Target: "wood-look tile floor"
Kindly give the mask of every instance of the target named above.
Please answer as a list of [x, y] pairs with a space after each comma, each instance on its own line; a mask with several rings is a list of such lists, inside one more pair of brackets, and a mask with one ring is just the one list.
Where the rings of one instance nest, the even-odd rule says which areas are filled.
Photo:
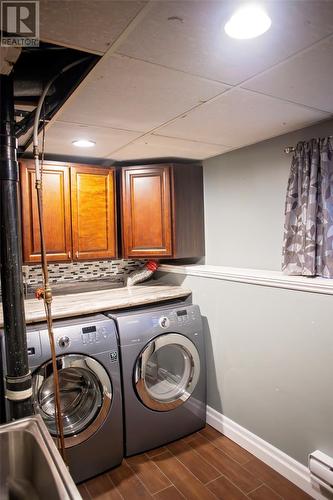
[[312, 498], [292, 483], [232, 441], [207, 425], [203, 430], [160, 448], [124, 460], [122, 465], [80, 485], [79, 490], [84, 500], [133, 500], [140, 499], [173, 500], [187, 499], [192, 500], [212, 500], [216, 499], [235, 500], [249, 499], [256, 500], [303, 500]]

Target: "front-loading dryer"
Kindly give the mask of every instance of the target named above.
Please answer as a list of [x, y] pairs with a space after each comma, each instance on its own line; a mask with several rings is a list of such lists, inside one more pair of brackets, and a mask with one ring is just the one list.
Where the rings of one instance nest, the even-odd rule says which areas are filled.
[[125, 435], [125, 455], [129, 456], [158, 447], [196, 431], [204, 427], [206, 418], [206, 370], [204, 337], [199, 306], [178, 303], [117, 313], [107, 313], [117, 322], [122, 370], [124, 411]]
[[[65, 451], [70, 473], [76, 482], [80, 482], [105, 471], [121, 463], [123, 456], [123, 430], [121, 386], [117, 334], [114, 322], [100, 314], [81, 318], [53, 321], [53, 329], [55, 338], [65, 442]], [[52, 436], [56, 438], [57, 434], [55, 423], [55, 402], [53, 382], [53, 370], [46, 322], [27, 327], [27, 340], [29, 364], [32, 374], [33, 404], [35, 412], [41, 415]]]

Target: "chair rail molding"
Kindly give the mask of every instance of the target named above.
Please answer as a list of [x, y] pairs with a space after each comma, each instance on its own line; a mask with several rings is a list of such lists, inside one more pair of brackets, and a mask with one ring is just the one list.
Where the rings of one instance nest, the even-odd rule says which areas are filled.
[[319, 277], [291, 276], [286, 275], [278, 271], [238, 268], [223, 266], [201, 265], [190, 265], [186, 266], [163, 264], [159, 267], [158, 271], [167, 273], [171, 273], [215, 279], [277, 288], [330, 295], [333, 295], [333, 280]]

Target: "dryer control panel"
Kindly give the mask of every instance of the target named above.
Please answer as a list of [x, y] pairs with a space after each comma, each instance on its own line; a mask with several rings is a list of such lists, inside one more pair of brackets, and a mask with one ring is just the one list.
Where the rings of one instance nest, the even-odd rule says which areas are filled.
[[[159, 316], [158, 323], [161, 328], [166, 329], [174, 328], [176, 327], [181, 328], [185, 326], [189, 326], [194, 324], [200, 318], [200, 314], [196, 306], [190, 306], [179, 309], [175, 309], [168, 311], [163, 311], [163, 315]], [[154, 326], [156, 324], [156, 318], [154, 314], [153, 319]]]
[[185, 309], [181, 309], [176, 311], [176, 316], [178, 324], [184, 324], [188, 323], [197, 319], [197, 312], [195, 309], [191, 308], [187, 308]]
[[143, 343], [155, 336], [168, 333], [177, 333], [184, 334], [190, 337], [196, 337], [202, 330], [202, 324], [200, 310], [197, 305], [186, 305], [179, 307], [163, 307], [148, 310], [144, 312], [121, 313], [110, 316], [116, 319], [118, 326], [120, 345], [130, 345]]

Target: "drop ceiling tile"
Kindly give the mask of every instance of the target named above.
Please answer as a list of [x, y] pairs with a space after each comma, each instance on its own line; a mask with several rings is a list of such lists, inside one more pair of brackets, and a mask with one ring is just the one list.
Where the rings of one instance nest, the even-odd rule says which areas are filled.
[[112, 56], [99, 64], [88, 84], [69, 103], [61, 114], [61, 120], [85, 124], [100, 126], [100, 125], [129, 130], [140, 131], [149, 131], [189, 109], [226, 90], [228, 87], [220, 83], [211, 81], [122, 56]]
[[226, 152], [229, 148], [213, 144], [209, 144], [184, 140], [170, 137], [166, 137], [152, 134], [143, 138], [135, 140], [133, 143], [126, 146], [113, 154], [109, 157], [118, 160], [128, 160], [154, 158], [170, 157], [174, 157], [196, 159], [205, 159]]
[[271, 29], [260, 37], [250, 40], [235, 40], [226, 35], [223, 28], [236, 6], [237, 2], [205, 1], [157, 1], [142, 24], [141, 22], [118, 49], [120, 53], [234, 85], [239, 83], [275, 64], [333, 32], [333, 2], [313, 0], [301, 1], [296, 0], [269, 2], [263, 3], [272, 20]]
[[[56, 121], [47, 129], [45, 139], [45, 150], [47, 153], [67, 155], [87, 156], [104, 158], [112, 151], [123, 146], [141, 134], [130, 131], [99, 127], [86, 126]], [[77, 139], [89, 139], [96, 142], [96, 146], [92, 148], [79, 148], [73, 145], [72, 141]]]
[[333, 112], [333, 37], [317, 45], [305, 52], [274, 68], [246, 83], [244, 87], [289, 100], [329, 112]]
[[103, 54], [116, 39], [146, 3], [145, 1], [87, 0], [40, 0], [40, 36], [42, 40], [52, 41], [57, 44], [63, 45]]
[[300, 106], [296, 104], [290, 103], [261, 94], [254, 93], [243, 89], [233, 89], [214, 100], [203, 105], [173, 122], [159, 129], [158, 133], [169, 136], [237, 147], [250, 144], [304, 127], [312, 123], [328, 118], [329, 114]]

